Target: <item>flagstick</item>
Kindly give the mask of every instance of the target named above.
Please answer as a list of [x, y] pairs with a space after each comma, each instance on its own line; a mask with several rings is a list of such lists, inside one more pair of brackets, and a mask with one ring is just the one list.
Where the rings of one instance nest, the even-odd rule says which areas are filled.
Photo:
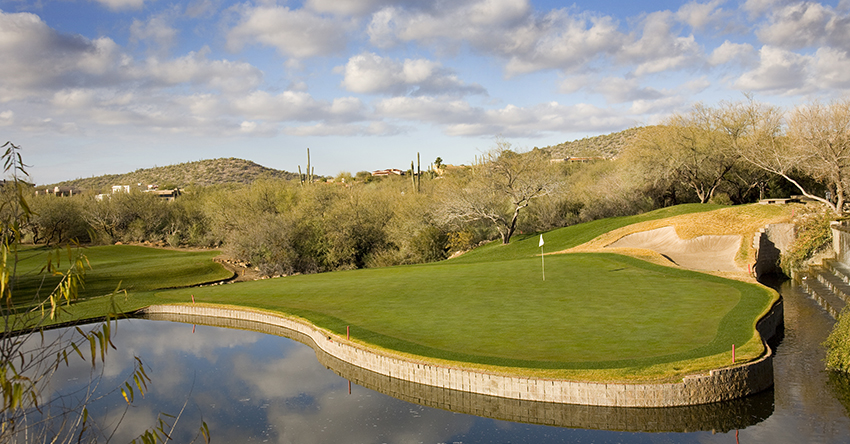
[[545, 264], [543, 248], [544, 244], [544, 240], [542, 234], [540, 236], [539, 246], [541, 249], [541, 257], [542, 273], [543, 281], [545, 281]]
[[542, 234], [541, 233], [540, 238], [539, 245], [541, 249], [541, 259], [542, 273], [543, 281], [545, 281], [545, 263], [543, 247], [544, 246], [544, 242]]

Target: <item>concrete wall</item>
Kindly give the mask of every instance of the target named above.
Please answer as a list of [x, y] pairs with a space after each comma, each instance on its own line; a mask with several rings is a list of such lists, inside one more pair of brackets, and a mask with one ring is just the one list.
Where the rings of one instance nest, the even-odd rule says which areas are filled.
[[794, 225], [789, 223], [771, 224], [757, 232], [754, 238], [753, 246], [756, 250], [756, 262], [754, 267], [754, 271], [756, 278], [769, 274], [780, 273], [782, 272], [779, 266], [781, 253], [786, 251], [794, 239]]
[[[312, 342], [311, 346], [333, 357], [374, 373], [423, 385], [510, 399], [557, 403], [620, 407], [666, 407], [703, 404], [739, 398], [761, 392], [773, 385], [772, 351], [768, 348], [768, 353], [757, 361], [733, 367], [713, 370], [705, 374], [686, 376], [682, 382], [650, 384], [599, 383], [500, 375], [477, 370], [437, 365], [373, 350], [302, 321], [253, 311], [217, 308], [192, 305], [157, 305], [141, 310], [143, 314], [171, 314], [215, 317], [256, 322], [287, 328], [303, 335]], [[762, 338], [770, 338], [783, 317], [780, 303], [758, 324], [758, 329], [768, 334]]]
[[835, 253], [836, 259], [846, 265], [850, 265], [850, 227], [845, 226], [840, 222], [835, 221], [831, 223], [831, 228], [833, 239], [833, 249]]

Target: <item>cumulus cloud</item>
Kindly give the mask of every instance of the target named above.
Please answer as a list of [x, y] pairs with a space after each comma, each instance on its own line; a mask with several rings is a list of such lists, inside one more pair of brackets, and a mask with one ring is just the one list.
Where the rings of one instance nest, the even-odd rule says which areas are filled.
[[850, 14], [841, 14], [829, 6], [812, 2], [801, 2], [778, 9], [772, 14], [769, 22], [757, 31], [758, 38], [769, 44], [789, 49], [797, 49], [825, 44], [835, 47], [850, 49]]
[[135, 18], [130, 27], [130, 35], [131, 41], [151, 41], [164, 50], [171, 47], [177, 34], [177, 30], [171, 26], [166, 18], [161, 16], [150, 18], [146, 23]]
[[720, 7], [726, 0], [712, 0], [706, 3], [701, 3], [694, 1], [688, 3], [682, 6], [676, 13], [676, 18], [680, 21], [686, 23], [694, 29], [700, 31], [709, 28], [724, 28], [732, 14], [724, 10]]
[[477, 0], [440, 3], [440, 7], [428, 8], [405, 8], [401, 5], [386, 7], [375, 13], [368, 28], [368, 34], [372, 43], [380, 47], [389, 47], [403, 42], [418, 41], [425, 43], [440, 41], [447, 43], [465, 40], [477, 45], [484, 44], [492, 44], [503, 39], [504, 31], [508, 31], [516, 25], [530, 18], [531, 5], [525, 0]]
[[136, 10], [141, 9], [144, 5], [144, 0], [95, 0], [96, 2], [101, 4], [112, 10]]
[[668, 93], [649, 87], [642, 86], [639, 79], [634, 77], [604, 77], [585, 75], [567, 77], [559, 84], [559, 92], [566, 94], [574, 93], [582, 90], [603, 95], [608, 103], [622, 103], [643, 100], [653, 101], [665, 97]]
[[363, 16], [376, 11], [384, 7], [394, 5], [406, 5], [410, 7], [419, 7], [428, 6], [417, 0], [305, 0], [305, 7], [318, 12], [349, 16]]
[[337, 98], [330, 102], [317, 100], [308, 93], [297, 91], [286, 91], [276, 95], [263, 91], [255, 91], [249, 94], [237, 97], [232, 103], [233, 112], [250, 120], [259, 120], [277, 122], [302, 122], [321, 121], [338, 123], [362, 121], [370, 119], [365, 106], [358, 98]]
[[672, 31], [672, 13], [665, 11], [650, 14], [644, 19], [642, 33], [640, 38], [624, 46], [622, 51], [618, 55], [622, 62], [631, 65], [637, 65], [634, 70], [635, 75], [651, 74], [669, 70], [674, 70], [696, 65], [701, 59], [702, 51], [693, 36], [682, 37], [675, 35]]
[[15, 114], [14, 112], [10, 110], [5, 110], [7, 111], [0, 112], [0, 126], [9, 126], [13, 124], [14, 124], [14, 118]]
[[499, 48], [494, 48], [508, 58], [507, 69], [508, 74], [533, 72], [544, 69], [561, 69], [565, 71], [572, 71], [582, 68], [588, 63], [601, 57], [614, 54], [626, 41], [626, 36], [619, 32], [617, 23], [609, 17], [581, 16], [571, 15], [562, 10], [549, 13], [543, 20], [528, 23], [524, 26], [513, 30]]
[[765, 45], [759, 52], [760, 58], [759, 65], [754, 69], [743, 74], [734, 84], [737, 89], [748, 91], [763, 91], [788, 94], [801, 92], [807, 88], [807, 68], [811, 60], [806, 56], [778, 48]]
[[367, 31], [371, 41], [376, 47], [386, 48], [411, 42], [443, 49], [467, 44], [482, 54], [495, 56], [505, 61], [505, 73], [509, 76], [553, 69], [577, 75], [608, 63], [631, 67], [633, 74], [640, 76], [666, 71], [705, 66], [705, 54], [693, 35], [679, 35], [678, 23], [686, 23], [696, 30], [729, 28], [730, 13], [721, 8], [723, 0], [712, 0], [706, 3], [690, 2], [676, 12], [660, 11], [641, 17], [634, 32], [621, 32], [619, 21], [609, 16], [579, 11], [576, 7], [552, 10], [544, 13], [534, 11], [525, 0], [480, 0], [453, 3], [439, 10], [418, 10], [396, 6], [385, 7], [372, 15]]
[[781, 7], [795, 0], [746, 0], [742, 6], [742, 9], [746, 11], [754, 18], [767, 12]]
[[609, 77], [600, 80], [594, 88], [594, 91], [604, 95], [609, 103], [619, 103], [630, 102], [638, 100], [653, 100], [665, 97], [664, 93], [653, 88], [640, 86], [639, 82], [633, 78], [628, 79], [615, 77]]
[[424, 59], [406, 59], [401, 62], [372, 53], [364, 53], [350, 58], [344, 69], [344, 78], [341, 84], [348, 91], [360, 93], [372, 93], [398, 95], [411, 94], [415, 95], [468, 94], [486, 94], [484, 88], [477, 84], [467, 85], [439, 63]]
[[740, 44], [731, 42], [727, 40], [722, 44], [713, 50], [708, 59], [708, 63], [713, 66], [734, 62], [745, 66], [751, 64], [756, 60], [757, 53], [752, 45], [748, 44]]
[[[0, 57], [3, 61], [0, 65], [0, 87], [16, 88], [25, 96], [31, 89], [51, 86], [66, 87], [85, 82], [88, 76], [105, 76], [110, 70], [114, 72], [122, 66], [123, 59], [118, 47], [111, 39], [104, 37], [94, 40], [89, 40], [80, 36], [60, 34], [51, 29], [37, 16], [27, 13], [0, 13]], [[100, 80], [107, 83], [115, 82], [111, 75]]]
[[850, 88], [850, 58], [847, 52], [830, 48], [821, 48], [816, 53], [814, 67], [816, 78], [815, 83], [829, 88], [842, 89]]
[[573, 70], [601, 56], [614, 53], [625, 41], [625, 36], [619, 32], [617, 23], [609, 17], [581, 13], [573, 14], [566, 10], [554, 10], [542, 15], [535, 14], [525, 0], [489, 0], [470, 2], [458, 2], [439, 10], [410, 10], [397, 7], [388, 7], [374, 14], [368, 28], [371, 43], [382, 48], [406, 42], [459, 46], [463, 42], [467, 42], [480, 52], [495, 55], [506, 60], [506, 70], [509, 75], [521, 74], [546, 69]]
[[377, 114], [389, 118], [429, 123], [442, 127], [446, 134], [454, 136], [477, 136], [499, 134], [509, 137], [537, 137], [549, 132], [571, 132], [593, 130], [609, 130], [635, 124], [632, 120], [612, 111], [585, 104], [568, 106], [553, 102], [525, 107], [509, 105], [499, 109], [488, 109], [473, 107], [469, 103], [458, 100], [443, 100], [431, 97], [396, 97], [379, 101], [375, 106]]
[[106, 88], [147, 86], [152, 87], [173, 86], [183, 84], [202, 86], [228, 92], [245, 91], [256, 87], [262, 80], [262, 72], [248, 63], [206, 59], [207, 50], [190, 53], [182, 57], [171, 59], [149, 58], [141, 62], [136, 61], [127, 54], [112, 40], [106, 37], [90, 40], [80, 36], [60, 34], [51, 29], [36, 16], [29, 14], [8, 14], [0, 12], [0, 57], [4, 62], [0, 64], [0, 90], [16, 90], [19, 98], [34, 95], [52, 94], [56, 91], [78, 88]]
[[222, 60], [208, 60], [206, 56], [207, 50], [198, 53], [192, 52], [180, 58], [163, 60], [154, 57], [147, 59], [140, 69], [139, 76], [160, 84], [170, 86], [181, 84], [198, 84], [228, 92], [245, 92], [255, 88], [262, 82], [263, 74], [259, 69], [247, 63]]
[[341, 52], [347, 46], [346, 31], [351, 28], [351, 23], [338, 19], [328, 18], [303, 9], [293, 10], [287, 7], [261, 5], [253, 7], [245, 7], [240, 10], [241, 18], [238, 24], [227, 33], [228, 46], [235, 51], [247, 44], [258, 43], [276, 48], [281, 55], [297, 58], [303, 58], [329, 55]]

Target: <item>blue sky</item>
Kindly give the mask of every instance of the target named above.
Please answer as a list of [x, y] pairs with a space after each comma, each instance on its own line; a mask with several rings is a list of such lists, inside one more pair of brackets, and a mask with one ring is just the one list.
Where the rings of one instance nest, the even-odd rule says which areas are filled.
[[447, 163], [469, 163], [500, 136], [522, 150], [662, 121], [673, 113], [688, 111], [693, 104], [741, 100], [747, 92], [759, 100], [785, 107], [846, 96], [850, 83], [850, 0], [817, 3], [790, 0], [626, 1], [437, 0], [327, 0], [230, 2], [225, 0], [76, 0], [30, 1], [0, 0], [0, 139], [20, 144], [34, 180], [43, 183], [218, 157], [239, 157], [290, 172], [305, 167], [307, 147], [318, 175], [407, 167], [419, 151], [425, 165], [439, 156]]

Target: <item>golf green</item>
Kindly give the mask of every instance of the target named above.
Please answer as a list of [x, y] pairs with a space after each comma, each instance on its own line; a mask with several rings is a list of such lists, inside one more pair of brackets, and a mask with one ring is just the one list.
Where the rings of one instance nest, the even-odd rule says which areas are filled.
[[774, 300], [770, 292], [757, 286], [689, 271], [665, 267], [614, 254], [571, 254], [546, 257], [544, 282], [540, 258], [473, 264], [448, 263], [342, 272], [259, 281], [235, 285], [157, 292], [157, 302], [199, 302], [238, 305], [276, 311], [300, 316], [321, 327], [344, 335], [348, 326], [354, 339], [389, 349], [434, 358], [501, 366], [554, 369], [592, 369], [656, 365], [728, 352], [732, 344], [743, 345], [753, 339], [755, 321]]

